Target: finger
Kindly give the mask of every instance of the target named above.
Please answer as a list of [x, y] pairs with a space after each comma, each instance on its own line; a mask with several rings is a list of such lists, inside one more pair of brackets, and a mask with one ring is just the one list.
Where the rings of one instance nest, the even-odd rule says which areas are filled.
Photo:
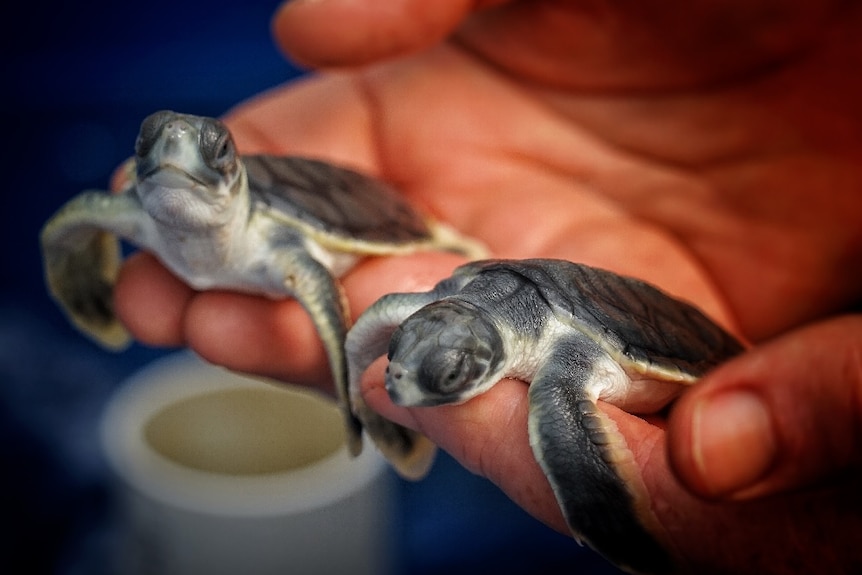
[[189, 304], [183, 325], [187, 344], [206, 360], [235, 371], [253, 374], [298, 384], [317, 387], [329, 393], [333, 392], [330, 373], [324, 351], [310, 318], [294, 299], [271, 300], [260, 296], [220, 291], [207, 291], [197, 295]]
[[670, 417], [668, 433], [670, 463], [682, 482], [695, 493], [710, 498], [747, 499], [808, 486], [847, 470], [862, 459], [856, 448], [862, 440], [862, 430], [859, 423], [862, 412], [862, 316], [847, 316], [796, 331], [755, 349], [722, 367], [681, 398]]
[[[362, 394], [367, 404], [387, 418], [422, 433], [469, 470], [492, 481], [516, 503], [540, 521], [564, 534], [570, 534], [549, 482], [537, 462], [529, 440], [528, 424], [529, 402], [527, 396], [528, 385], [519, 380], [503, 379], [487, 391], [462, 404], [420, 408], [403, 408], [392, 403], [384, 386], [385, 359], [381, 358], [368, 371], [362, 382]], [[640, 467], [651, 469], [650, 483], [654, 482], [655, 468], [662, 469], [665, 459], [662, 448], [662, 429], [642, 419], [630, 415], [611, 405], [601, 402], [599, 406], [613, 421], [623, 435], [629, 439], [628, 445]]]
[[[652, 500], [652, 508], [658, 522], [653, 534], [666, 545], [680, 566], [680, 573], [846, 572], [847, 557], [859, 557], [858, 537], [860, 522], [857, 478], [821, 488], [792, 493], [786, 497], [720, 504], [706, 502], [683, 489], [668, 469], [662, 428], [601, 402], [599, 407], [612, 419], [628, 442]], [[363, 382], [363, 395], [368, 404], [386, 417], [424, 433], [469, 469], [489, 478], [517, 503], [540, 520], [565, 534], [566, 527], [549, 486], [535, 461], [528, 444], [526, 384], [512, 380], [503, 380], [486, 392], [461, 405], [406, 409], [392, 405], [382, 384], [385, 360], [372, 366]], [[800, 541], [807, 541], [805, 546], [796, 545]]]
[[152, 255], [144, 252], [137, 252], [129, 257], [121, 268], [114, 294], [114, 305], [117, 316], [137, 340], [147, 345], [162, 347], [172, 347], [185, 345], [183, 322], [186, 308], [194, 295], [194, 291], [164, 268]]
[[539, 520], [563, 533], [569, 533], [548, 481], [542, 472], [529, 445], [527, 420], [528, 414], [527, 385], [519, 381], [508, 379], [501, 380], [486, 392], [460, 405], [408, 408], [397, 406], [392, 403], [384, 387], [385, 360], [380, 360], [369, 369], [362, 382], [362, 395], [367, 404], [386, 418], [422, 433], [451, 455], [468, 470], [492, 481], [512, 500]]
[[294, 0], [286, 3], [278, 10], [273, 21], [273, 33], [282, 50], [297, 62], [315, 67], [356, 66], [417, 51], [437, 43], [450, 33], [472, 11], [484, 6], [502, 3], [498, 0], [479, 2], [467, 0], [445, 0], [430, 2], [423, 0], [392, 0], [388, 2], [344, 0], [318, 0], [310, 1]]
[[[183, 327], [188, 344], [207, 360], [234, 370], [261, 375], [300, 384], [317, 386], [331, 393], [331, 374], [323, 347], [312, 322], [305, 310], [293, 299], [272, 300], [252, 295], [213, 291], [200, 293], [188, 304]], [[342, 280], [351, 312], [354, 317], [387, 291], [413, 291], [429, 289], [463, 259], [447, 254], [415, 254], [396, 258], [370, 259], [362, 263]]]
[[[324, 351], [310, 318], [296, 301], [289, 298], [273, 300], [257, 296], [219, 291], [195, 292], [174, 276], [149, 254], [139, 253], [131, 256], [123, 268], [115, 293], [118, 316], [136, 339], [145, 344], [156, 346], [174, 346], [187, 345], [210, 362], [234, 370], [317, 387], [331, 392], [331, 376]], [[393, 258], [369, 259], [343, 280], [354, 316], [387, 291], [417, 291], [429, 289], [464, 259], [450, 254], [427, 253]]]
[[147, 345], [162, 347], [189, 346], [207, 360], [233, 370], [327, 387], [329, 380], [322, 349], [310, 320], [298, 304], [292, 300], [275, 301], [255, 296], [217, 291], [196, 292], [170, 273], [150, 254], [139, 252], [130, 257], [123, 267], [115, 291], [115, 303], [118, 316], [137, 340]]

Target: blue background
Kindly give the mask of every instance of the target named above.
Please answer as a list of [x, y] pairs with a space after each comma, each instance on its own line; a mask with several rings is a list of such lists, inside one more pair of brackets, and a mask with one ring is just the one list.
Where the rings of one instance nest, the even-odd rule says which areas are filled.
[[[4, 14], [2, 36], [4, 60], [2, 174], [6, 185], [0, 199], [0, 453], [1, 462], [0, 509], [5, 535], [0, 546], [5, 565], [25, 565], [28, 573], [103, 574], [113, 538], [109, 516], [113, 503], [96, 437], [96, 423], [108, 395], [131, 373], [168, 352], [136, 345], [120, 355], [103, 351], [72, 330], [47, 296], [42, 279], [37, 237], [40, 226], [60, 204], [85, 188], [105, 188], [110, 172], [131, 153], [140, 120], [154, 110], [165, 108], [205, 115], [219, 115], [239, 101], [300, 74], [277, 52], [269, 34], [269, 20], [278, 2], [265, 0], [229, 3], [222, 0], [128, 3], [99, 1], [86, 3], [25, 3]], [[465, 471], [445, 455], [440, 457], [430, 477], [419, 483], [400, 483], [402, 572], [412, 574], [493, 572], [497, 575], [572, 573], [618, 573], [598, 556], [531, 519], [488, 482]]]

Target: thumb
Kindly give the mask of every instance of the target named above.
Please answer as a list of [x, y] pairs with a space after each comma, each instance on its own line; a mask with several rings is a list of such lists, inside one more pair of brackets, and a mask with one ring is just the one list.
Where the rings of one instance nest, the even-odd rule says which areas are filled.
[[862, 461], [862, 350], [862, 316], [846, 316], [799, 329], [754, 349], [714, 371], [682, 397], [673, 410], [668, 423], [668, 453], [671, 466], [684, 485], [696, 494], [710, 498], [747, 499], [807, 486], [839, 473]]
[[391, 0], [384, 2], [373, 0], [290, 0], [281, 6], [273, 20], [273, 33], [280, 48], [298, 62], [316, 67], [351, 66], [366, 64], [382, 59], [405, 55], [428, 47], [440, 41], [451, 32], [472, 12], [487, 6], [502, 3], [502, 0], [487, 0], [478, 2], [467, 0]]

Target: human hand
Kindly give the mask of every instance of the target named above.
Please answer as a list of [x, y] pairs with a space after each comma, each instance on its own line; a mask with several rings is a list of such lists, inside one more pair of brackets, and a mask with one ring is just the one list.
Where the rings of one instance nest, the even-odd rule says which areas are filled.
[[[664, 531], [660, 535], [685, 570], [738, 572], [839, 571], [862, 559], [854, 543], [860, 532], [859, 466], [862, 324], [858, 317], [823, 319], [853, 309], [862, 294], [862, 172], [859, 164], [862, 88], [857, 74], [862, 23], [858, 9], [819, 2], [692, 3], [585, 6], [577, 2], [503, 3], [471, 14], [467, 3], [407, 1], [383, 5], [324, 0], [288, 3], [274, 23], [283, 47], [306, 63], [340, 69], [262, 96], [233, 111], [228, 120], [241, 151], [315, 155], [351, 165], [395, 183], [412, 201], [487, 244], [498, 257], [560, 257], [638, 276], [690, 301], [756, 345], [753, 350], [714, 372], [680, 400], [669, 420], [636, 418], [604, 405], [630, 442]], [[327, 385], [326, 362], [310, 323], [296, 304], [225, 293], [193, 293], [146, 255], [127, 263], [117, 289], [118, 312], [139, 340], [156, 345], [189, 345], [215, 364], [298, 382]], [[389, 403], [379, 375], [364, 380], [366, 400], [387, 417], [421, 430], [470, 469], [490, 478], [530, 513], [560, 530], [566, 529], [549, 488], [527, 445], [525, 385], [508, 380], [462, 406], [404, 410]], [[427, 289], [460, 262], [450, 255], [416, 255], [365, 262], [343, 280], [355, 315], [385, 292]], [[765, 399], [773, 443], [755, 451], [758, 415], [722, 442], [692, 431], [703, 422], [700, 400], [740, 386]], [[382, 56], [413, 55], [381, 63]]]

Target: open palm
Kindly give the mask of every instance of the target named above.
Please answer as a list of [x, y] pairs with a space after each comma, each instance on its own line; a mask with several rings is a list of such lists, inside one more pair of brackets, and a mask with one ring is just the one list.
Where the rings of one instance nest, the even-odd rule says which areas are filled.
[[[353, 166], [392, 182], [416, 205], [486, 243], [496, 257], [559, 257], [638, 276], [694, 303], [754, 345], [788, 331], [778, 342], [747, 354], [761, 362], [784, 355], [788, 346], [849, 356], [862, 348], [862, 324], [857, 317], [839, 318], [794, 332], [799, 326], [851, 308], [862, 293], [862, 90], [858, 72], [862, 56], [862, 13], [854, 7], [840, 9], [818, 1], [791, 7], [775, 1], [720, 7], [674, 2], [623, 8], [613, 4], [570, 2], [504, 3], [470, 15], [460, 2], [401, 1], [423, 18], [335, 1], [288, 4], [275, 24], [284, 47], [309, 63], [347, 66], [411, 51], [411, 56], [318, 75], [263, 95], [237, 108], [227, 119], [241, 151], [311, 155]], [[664, 532], [659, 534], [686, 569], [776, 571], [804, 566], [805, 555], [788, 553], [787, 543], [803, 538], [815, 546], [830, 530], [834, 554], [820, 552], [818, 570], [854, 553], [852, 533], [860, 533], [859, 498], [844, 479], [780, 498], [715, 505], [691, 495], [669, 469], [664, 419], [642, 420], [606, 406], [633, 448]], [[139, 340], [158, 345], [189, 345], [211, 361], [235, 369], [326, 387], [328, 375], [322, 350], [299, 304], [217, 292], [193, 293], [148, 256], [136, 256], [125, 266], [117, 292], [118, 312]], [[565, 528], [548, 485], [534, 461], [527, 440], [525, 385], [507, 380], [462, 406], [406, 410], [388, 402], [379, 373], [363, 383], [368, 403], [387, 417], [421, 430], [471, 469], [490, 478], [531, 513], [559, 530]], [[344, 279], [354, 316], [385, 292], [427, 289], [461, 262], [453, 255], [425, 254], [366, 261]], [[677, 470], [696, 492], [716, 496], [686, 460], [677, 458]], [[752, 369], [744, 357], [715, 374], [716, 384]], [[379, 42], [367, 42], [360, 31], [377, 29]], [[446, 42], [436, 42], [465, 18]], [[775, 485], [793, 483], [780, 473]], [[849, 535], [835, 534], [838, 521]]]

